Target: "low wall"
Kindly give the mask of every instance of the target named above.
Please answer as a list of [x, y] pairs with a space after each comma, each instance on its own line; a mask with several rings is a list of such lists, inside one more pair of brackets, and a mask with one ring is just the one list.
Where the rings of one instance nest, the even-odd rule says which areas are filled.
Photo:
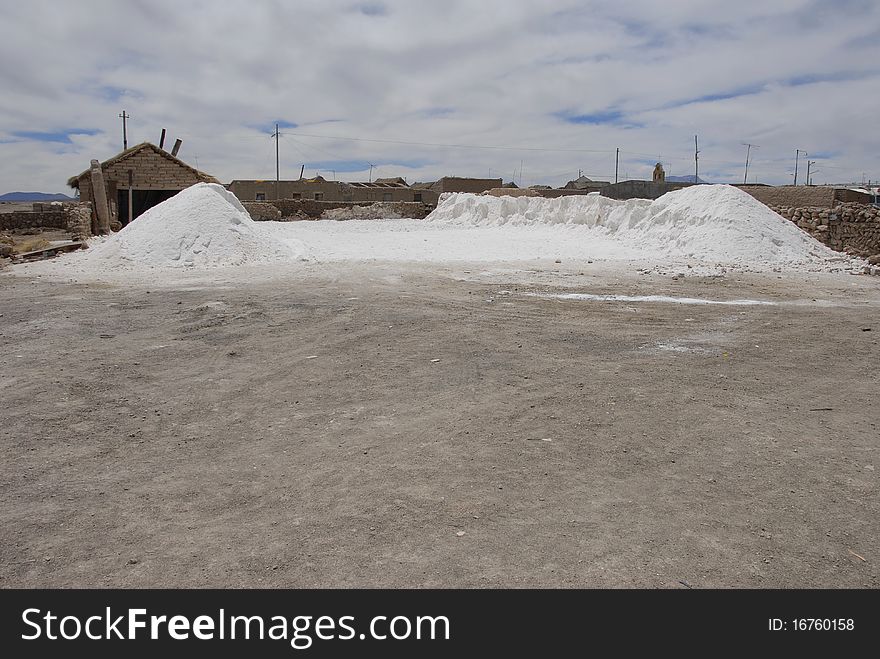
[[398, 215], [407, 218], [422, 219], [428, 215], [433, 208], [420, 202], [375, 202], [371, 204], [367, 202], [349, 202], [321, 201], [301, 199], [282, 199], [265, 202], [277, 208], [281, 213], [282, 218], [306, 216], [310, 219], [319, 219], [325, 210], [344, 208], [351, 208], [357, 206], [378, 206]]
[[513, 188], [493, 188], [480, 194], [498, 197], [506, 196], [515, 197], [532, 197], [555, 198], [566, 196], [579, 196], [599, 192], [599, 190], [557, 188], [551, 189]]
[[586, 195], [594, 193], [601, 193], [601, 189], [576, 189], [556, 188], [554, 189], [541, 189], [537, 190], [539, 196], [546, 198], [557, 198], [565, 196], [575, 196]]
[[41, 227], [63, 229], [67, 228], [67, 222], [66, 213], [60, 209], [52, 209], [54, 210], [41, 212], [27, 211], [16, 211], [0, 214], [0, 230], [21, 230]]
[[502, 196], [519, 197], [540, 197], [539, 191], [527, 188], [493, 188], [479, 194], [485, 196], [504, 197]]
[[641, 199], [656, 199], [669, 192], [693, 185], [693, 183], [683, 182], [658, 182], [635, 180], [629, 180], [613, 184], [606, 185], [599, 191], [601, 195], [618, 200]]
[[798, 207], [770, 206], [771, 209], [795, 223], [818, 240], [837, 251], [846, 252], [866, 258], [880, 254], [880, 210], [870, 205], [845, 203], [832, 208], [816, 207]]
[[768, 206], [775, 207], [802, 208], [832, 208], [835, 204], [835, 189], [830, 187], [798, 186], [760, 186], [736, 185], [741, 189]]
[[270, 203], [262, 202], [241, 201], [242, 205], [248, 212], [253, 220], [258, 221], [275, 221], [280, 220], [282, 216], [280, 210]]
[[90, 203], [77, 202], [77, 203], [34, 205], [35, 210], [29, 211], [17, 211], [0, 214], [0, 230], [17, 231], [40, 228], [51, 228], [71, 231], [74, 237], [84, 238], [91, 235], [91, 218], [92, 212]]

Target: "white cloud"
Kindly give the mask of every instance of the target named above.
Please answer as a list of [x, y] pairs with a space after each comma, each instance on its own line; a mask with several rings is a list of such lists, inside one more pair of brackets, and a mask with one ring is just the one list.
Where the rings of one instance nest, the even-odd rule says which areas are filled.
[[[701, 135], [701, 174], [711, 180], [741, 180], [746, 142], [758, 143], [749, 172], [768, 184], [789, 182], [796, 148], [817, 154], [817, 182], [880, 178], [875, 122], [878, 106], [880, 4], [869, 0], [681, 1], [579, 2], [467, 2], [419, 3], [396, 0], [353, 2], [86, 2], [4, 2], [0, 39], [0, 89], [0, 192], [29, 189], [60, 192], [67, 178], [85, 168], [91, 158], [108, 158], [121, 148], [120, 110], [130, 112], [129, 143], [157, 141], [162, 127], [185, 142], [180, 156], [221, 179], [274, 177], [274, 148], [267, 129], [277, 119], [299, 124], [282, 132], [282, 177], [296, 177], [302, 164], [337, 169], [338, 178], [366, 179], [370, 163], [382, 165], [373, 174], [427, 180], [449, 174], [511, 178], [522, 162], [523, 183], [561, 184], [581, 170], [594, 177], [613, 177], [615, 147], [622, 149], [620, 176], [647, 177], [658, 156], [674, 174], [691, 174], [693, 134]], [[304, 134], [420, 143], [502, 146], [510, 149], [453, 148], [309, 137]], [[96, 135], [70, 135], [70, 143], [23, 138], [21, 133], [63, 133], [76, 129], [98, 130]], [[561, 117], [604, 116], [606, 123], [569, 123]]]

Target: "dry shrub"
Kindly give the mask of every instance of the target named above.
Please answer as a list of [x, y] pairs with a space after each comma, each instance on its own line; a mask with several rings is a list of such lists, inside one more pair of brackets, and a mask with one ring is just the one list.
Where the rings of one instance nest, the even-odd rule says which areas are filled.
[[50, 246], [50, 242], [41, 236], [30, 236], [14, 242], [14, 252], [19, 254], [29, 252], [46, 248]]

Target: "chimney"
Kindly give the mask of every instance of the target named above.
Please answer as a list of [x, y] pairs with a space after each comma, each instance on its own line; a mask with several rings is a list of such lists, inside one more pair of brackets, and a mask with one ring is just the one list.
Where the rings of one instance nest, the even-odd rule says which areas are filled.
[[176, 139], [174, 146], [172, 150], [171, 155], [176, 157], [178, 153], [182, 143], [182, 139]]
[[164, 145], [166, 134], [166, 130], [164, 127], [161, 132], [160, 142], [159, 143], [159, 147], [160, 149], [164, 149]]

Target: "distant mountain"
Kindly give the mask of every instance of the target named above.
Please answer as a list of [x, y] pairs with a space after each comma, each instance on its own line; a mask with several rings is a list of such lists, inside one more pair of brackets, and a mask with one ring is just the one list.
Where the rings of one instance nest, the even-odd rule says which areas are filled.
[[59, 193], [53, 194], [49, 193], [33, 192], [10, 192], [0, 196], [0, 202], [4, 201], [9, 202], [39, 202], [62, 201], [73, 201], [75, 198]]
[[[694, 183], [694, 175], [688, 175], [686, 176], [666, 176], [665, 179], [668, 182], [679, 182]], [[696, 182], [702, 184], [708, 184], [710, 183], [698, 177], [697, 178]]]

